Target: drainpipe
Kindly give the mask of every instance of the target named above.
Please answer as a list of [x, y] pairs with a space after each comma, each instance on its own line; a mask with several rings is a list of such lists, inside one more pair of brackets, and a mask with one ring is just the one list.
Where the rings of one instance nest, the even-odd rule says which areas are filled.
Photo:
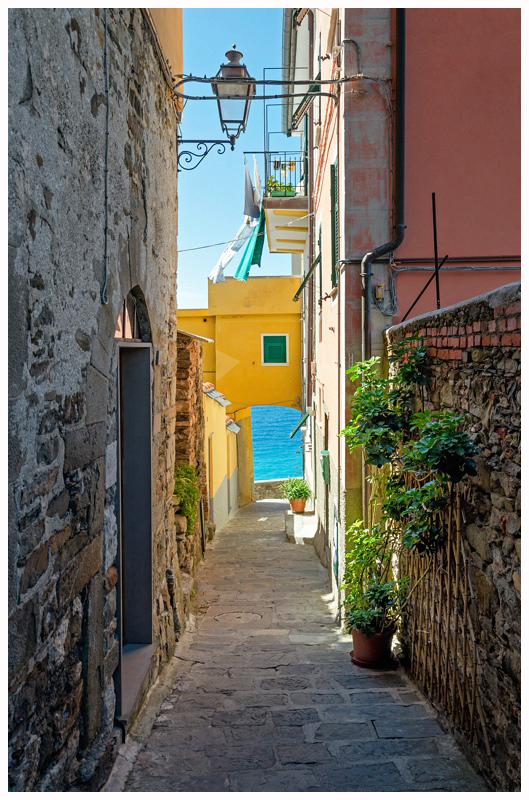
[[371, 358], [371, 319], [372, 297], [372, 263], [380, 257], [398, 248], [403, 241], [405, 229], [404, 218], [404, 169], [405, 147], [405, 17], [406, 13], [405, 9], [396, 9], [396, 102], [395, 125], [396, 140], [395, 157], [395, 203], [396, 235], [394, 239], [373, 249], [364, 255], [361, 265], [361, 274], [363, 281], [362, 315], [363, 319], [362, 356], [363, 360]]

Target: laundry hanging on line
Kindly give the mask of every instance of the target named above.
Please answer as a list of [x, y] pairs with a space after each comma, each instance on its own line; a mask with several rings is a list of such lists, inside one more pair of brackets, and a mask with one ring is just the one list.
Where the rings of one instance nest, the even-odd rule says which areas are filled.
[[266, 224], [264, 210], [261, 210], [259, 224], [255, 226], [243, 254], [238, 268], [235, 274], [235, 278], [240, 281], [247, 281], [250, 271], [252, 265], [261, 266], [261, 262], [263, 250]]
[[251, 235], [253, 228], [257, 226], [258, 220], [247, 216], [234, 238], [222, 253], [216, 265], [211, 272], [208, 277], [213, 283], [225, 282], [224, 270], [236, 254], [248, 240]]

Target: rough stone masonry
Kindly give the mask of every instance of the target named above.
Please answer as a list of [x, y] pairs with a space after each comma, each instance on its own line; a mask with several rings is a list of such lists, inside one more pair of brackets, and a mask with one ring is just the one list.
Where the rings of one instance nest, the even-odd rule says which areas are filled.
[[[172, 505], [176, 387], [176, 249], [177, 217], [176, 114], [145, 16], [140, 9], [107, 9], [108, 96], [105, 81], [105, 21], [103, 9], [10, 9], [9, 24], [9, 688], [10, 789], [18, 791], [51, 791], [79, 787], [96, 791], [103, 783], [115, 750], [113, 730], [116, 697], [113, 679], [120, 658], [117, 634], [118, 564], [117, 348], [114, 336], [123, 300], [131, 291], [140, 319], [140, 339], [152, 342], [153, 636], [160, 643], [151, 677], [174, 649], [176, 621], [166, 590], [166, 568], [179, 572]], [[108, 143], [108, 305], [100, 303], [104, 277], [105, 195], [105, 145], [107, 102], [109, 114]]]
[[448, 409], [465, 415], [466, 429], [481, 451], [476, 458], [478, 475], [470, 480], [471, 492], [465, 511], [464, 547], [470, 562], [470, 580], [474, 590], [468, 609], [474, 625], [481, 667], [478, 678], [492, 756], [488, 758], [481, 745], [460, 741], [476, 765], [499, 791], [519, 791], [520, 771], [520, 739], [521, 639], [520, 616], [521, 566], [520, 404], [521, 400], [521, 322], [520, 283], [513, 283], [487, 294], [434, 313], [424, 315], [390, 329], [387, 335], [390, 343], [411, 335], [424, 336], [432, 366], [432, 381], [427, 390], [427, 408]]

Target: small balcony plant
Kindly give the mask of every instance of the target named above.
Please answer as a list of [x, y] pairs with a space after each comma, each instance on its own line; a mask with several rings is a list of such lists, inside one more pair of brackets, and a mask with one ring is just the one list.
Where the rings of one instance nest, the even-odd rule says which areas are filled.
[[303, 478], [295, 477], [287, 478], [282, 486], [283, 497], [290, 501], [291, 510], [296, 513], [303, 513], [307, 501], [310, 497], [312, 493], [308, 484]]
[[267, 188], [269, 195], [274, 197], [285, 196], [295, 196], [296, 192], [294, 186], [290, 183], [284, 183], [271, 176], [267, 182]]

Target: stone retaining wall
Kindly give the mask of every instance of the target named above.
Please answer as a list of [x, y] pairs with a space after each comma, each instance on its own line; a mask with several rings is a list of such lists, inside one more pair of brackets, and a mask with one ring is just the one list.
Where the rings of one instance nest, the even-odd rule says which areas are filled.
[[267, 480], [263, 481], [254, 481], [254, 500], [273, 499], [282, 498], [282, 493], [281, 488], [285, 480]]
[[[177, 340], [177, 364], [178, 370], [176, 394], [175, 453], [175, 464], [183, 463], [195, 468], [200, 492], [204, 505], [205, 520], [208, 512], [207, 504], [206, 469], [204, 458], [204, 422], [202, 348], [201, 342], [179, 332]], [[196, 568], [202, 557], [201, 526], [199, 514], [193, 531], [184, 530], [180, 521], [182, 517], [176, 512], [178, 557], [180, 572], [179, 580], [184, 592], [184, 603], [186, 610], [189, 602], [189, 592], [193, 586], [193, 578]], [[179, 622], [183, 628], [185, 622], [185, 618]]]
[[492, 755], [490, 760], [478, 746], [467, 745], [471, 758], [498, 790], [515, 791], [520, 779], [520, 590], [521, 543], [520, 510], [520, 357], [521, 325], [520, 287], [517, 283], [432, 314], [422, 316], [389, 329], [387, 339], [391, 343], [410, 335], [425, 337], [433, 369], [433, 380], [427, 390], [427, 408], [448, 409], [465, 414], [467, 431], [479, 447], [477, 478], [471, 479], [470, 501], [465, 506], [464, 546], [471, 562], [470, 576], [474, 594], [469, 609], [476, 634], [481, 665], [479, 683]]

